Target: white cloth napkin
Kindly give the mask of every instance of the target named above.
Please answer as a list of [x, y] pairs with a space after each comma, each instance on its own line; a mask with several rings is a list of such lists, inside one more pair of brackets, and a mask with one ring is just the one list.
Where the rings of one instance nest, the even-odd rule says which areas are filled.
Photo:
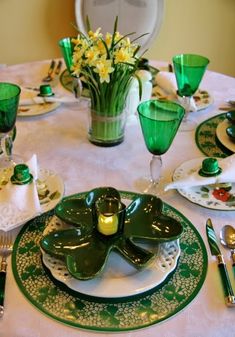
[[134, 115], [137, 111], [137, 106], [138, 108], [139, 103], [146, 101], [150, 99], [152, 94], [152, 84], [151, 79], [152, 81], [152, 76], [150, 72], [146, 70], [140, 70], [136, 72], [137, 76], [140, 78], [142, 85], [142, 96], [140, 101], [139, 94], [139, 84], [138, 80], [134, 77], [131, 82], [130, 88], [129, 92], [127, 96], [126, 103], [128, 114], [130, 116]]
[[201, 167], [201, 163], [196, 167], [195, 168], [194, 172], [190, 174], [186, 174], [183, 178], [173, 182], [165, 186], [165, 191], [172, 189], [176, 189], [187, 188], [196, 186], [200, 186], [213, 184], [220, 183], [234, 183], [235, 181], [235, 154], [232, 155], [223, 159], [218, 160], [218, 162], [219, 166], [222, 170], [221, 174], [211, 177], [206, 177], [200, 176], [198, 172]]
[[73, 103], [78, 102], [78, 99], [75, 98], [74, 95], [70, 95], [62, 96], [57, 94], [53, 96], [45, 97], [38, 96], [38, 92], [36, 92], [33, 90], [28, 90], [24, 88], [20, 88], [23, 90], [21, 92], [19, 105], [31, 105], [47, 103], [56, 103], [54, 102], [63, 103]]
[[7, 184], [0, 184], [0, 230], [7, 231], [19, 226], [41, 213], [41, 208], [38, 195], [36, 186], [37, 172], [37, 158], [34, 154], [31, 159], [25, 163], [29, 166], [30, 172], [34, 178], [30, 184], [18, 185], [11, 183], [10, 178], [14, 172], [10, 169], [6, 170], [6, 174], [1, 175], [0, 179], [7, 181]]
[[[159, 71], [156, 76], [155, 78], [155, 82], [158, 86], [157, 90], [161, 95], [162, 97], [166, 97], [166, 99], [171, 100], [177, 100], [180, 104], [184, 106], [184, 98], [181, 97], [177, 95], [177, 84], [175, 74], [171, 72], [163, 71]], [[191, 96], [190, 103], [190, 111], [197, 111], [197, 109], [194, 98], [192, 97]]]

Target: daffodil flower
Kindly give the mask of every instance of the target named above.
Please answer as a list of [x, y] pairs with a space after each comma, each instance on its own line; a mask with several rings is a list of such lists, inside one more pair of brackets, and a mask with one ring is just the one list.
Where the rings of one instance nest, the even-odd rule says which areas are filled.
[[102, 33], [100, 33], [101, 28], [98, 28], [95, 32], [91, 31], [88, 32], [88, 35], [90, 39], [95, 41], [96, 40], [102, 38], [103, 34], [102, 36]]
[[99, 60], [96, 64], [96, 69], [95, 67], [94, 72], [98, 73], [100, 77], [100, 81], [101, 83], [105, 82], [109, 83], [110, 81], [110, 72], [111, 74], [114, 70], [115, 69], [111, 66], [113, 61], [102, 58], [104, 59]]
[[121, 48], [115, 52], [114, 55], [115, 58], [114, 61], [115, 64], [122, 63], [128, 63], [132, 64], [136, 61], [135, 60], [132, 56], [127, 48]]

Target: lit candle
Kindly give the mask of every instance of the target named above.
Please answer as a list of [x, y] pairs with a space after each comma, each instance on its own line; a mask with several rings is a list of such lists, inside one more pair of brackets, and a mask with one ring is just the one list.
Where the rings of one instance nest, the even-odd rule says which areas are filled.
[[116, 214], [110, 215], [99, 214], [98, 219], [98, 231], [104, 235], [112, 235], [118, 232], [118, 217]]

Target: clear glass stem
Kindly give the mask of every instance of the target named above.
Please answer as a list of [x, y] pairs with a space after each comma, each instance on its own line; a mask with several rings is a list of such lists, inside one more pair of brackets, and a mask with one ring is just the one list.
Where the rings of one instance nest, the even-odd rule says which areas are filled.
[[13, 159], [12, 158], [12, 157], [13, 141], [11, 135], [7, 134], [6, 138], [5, 139], [5, 150], [7, 157], [8, 155], [9, 160]]
[[161, 156], [153, 155], [151, 160], [150, 163], [150, 167], [151, 183], [155, 185], [159, 182], [161, 174], [162, 165], [162, 161]]
[[191, 113], [191, 97], [188, 97], [184, 96], [182, 105], [184, 106], [185, 111], [185, 115], [179, 129], [181, 131], [192, 131], [197, 127], [197, 123], [189, 117]]
[[183, 97], [184, 101], [184, 105], [183, 103], [185, 110], [185, 115], [183, 119], [183, 122], [187, 123], [186, 122], [188, 121], [190, 112], [190, 105], [191, 97], [187, 97], [185, 96]]

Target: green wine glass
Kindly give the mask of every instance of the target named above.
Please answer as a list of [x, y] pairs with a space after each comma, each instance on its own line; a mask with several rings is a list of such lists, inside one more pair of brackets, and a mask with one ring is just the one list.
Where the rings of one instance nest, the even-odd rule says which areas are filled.
[[61, 53], [65, 62], [67, 70], [69, 73], [71, 77], [72, 85], [72, 89], [74, 94], [76, 98], [79, 98], [81, 95], [82, 89], [82, 85], [80, 79], [72, 74], [71, 68], [73, 63], [73, 54], [75, 45], [73, 42], [73, 37], [66, 37], [61, 39], [60, 39], [58, 43], [60, 48]]
[[198, 89], [205, 72], [209, 63], [209, 59], [203, 56], [194, 54], [178, 54], [173, 57], [172, 62], [173, 60], [174, 71], [176, 79], [178, 90], [178, 95], [184, 98], [185, 113], [185, 117], [181, 125], [180, 131], [190, 131], [194, 130], [197, 124], [195, 121], [190, 118], [190, 103], [192, 97]]
[[162, 155], [168, 150], [171, 145], [183, 118], [185, 114], [185, 109], [180, 105], [170, 101], [150, 100], [142, 103], [137, 107], [141, 127], [146, 146], [149, 152], [153, 155], [150, 164], [150, 173], [151, 179], [147, 189], [144, 190], [145, 193], [152, 193], [159, 196], [163, 193], [164, 188], [160, 182], [162, 163]]
[[[19, 86], [15, 84], [4, 82], [0, 82], [0, 135], [1, 149], [5, 148], [2, 143], [4, 139], [8, 140], [8, 144], [10, 139], [11, 141], [10, 150], [6, 149], [5, 153], [1, 153], [0, 160], [0, 167], [6, 167], [11, 166], [15, 164], [15, 159], [12, 153], [12, 137], [11, 133], [15, 130], [15, 125], [18, 108], [21, 90]], [[17, 162], [20, 160], [17, 156]]]

